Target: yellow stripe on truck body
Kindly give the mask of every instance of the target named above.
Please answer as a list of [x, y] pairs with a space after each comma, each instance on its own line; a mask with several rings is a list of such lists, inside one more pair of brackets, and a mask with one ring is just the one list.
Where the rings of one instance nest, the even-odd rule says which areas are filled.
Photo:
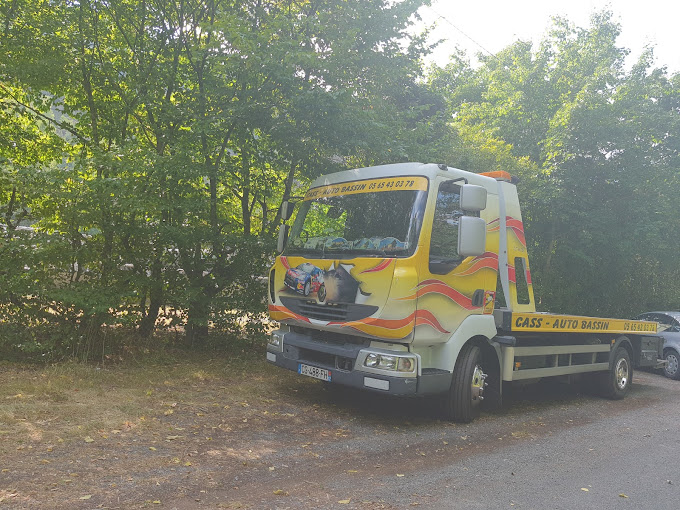
[[581, 316], [563, 315], [539, 313], [508, 313], [503, 318], [503, 330], [517, 332], [548, 332], [571, 333], [606, 333], [615, 334], [638, 333], [657, 333], [657, 322], [634, 321], [622, 319], [598, 318]]

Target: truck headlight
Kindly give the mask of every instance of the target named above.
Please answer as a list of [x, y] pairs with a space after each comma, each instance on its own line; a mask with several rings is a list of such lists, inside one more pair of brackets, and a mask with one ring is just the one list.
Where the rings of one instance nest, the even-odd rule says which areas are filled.
[[415, 366], [414, 360], [412, 358], [404, 357], [399, 357], [398, 361], [397, 370], [403, 372], [412, 372]]
[[416, 360], [414, 356], [405, 356], [391, 355], [376, 353], [368, 353], [363, 364], [365, 367], [391, 371], [404, 372], [414, 372], [416, 368]]
[[378, 367], [383, 369], [390, 370], [395, 370], [397, 366], [397, 358], [394, 356], [385, 355], [381, 355]]
[[282, 350], [283, 346], [283, 340], [285, 333], [281, 331], [277, 330], [270, 333], [268, 344], [272, 347], [276, 348], [278, 350]]
[[377, 366], [380, 360], [380, 355], [373, 353], [369, 354], [368, 355], [364, 363], [365, 366], [373, 368]]

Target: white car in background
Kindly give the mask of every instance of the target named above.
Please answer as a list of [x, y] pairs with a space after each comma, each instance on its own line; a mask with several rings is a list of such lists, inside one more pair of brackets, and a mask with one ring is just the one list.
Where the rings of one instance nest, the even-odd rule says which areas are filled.
[[668, 361], [667, 365], [664, 369], [664, 373], [669, 379], [680, 380], [680, 311], [656, 311], [643, 313], [636, 317], [637, 320], [654, 321], [660, 324], [657, 333], [665, 339], [663, 350], [664, 359]]

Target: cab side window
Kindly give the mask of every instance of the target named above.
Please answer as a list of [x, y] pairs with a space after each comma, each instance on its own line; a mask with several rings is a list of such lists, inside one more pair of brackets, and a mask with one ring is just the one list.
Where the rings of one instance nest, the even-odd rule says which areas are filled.
[[436, 201], [431, 237], [429, 263], [429, 271], [434, 274], [447, 274], [461, 263], [462, 258], [458, 253], [458, 228], [459, 218], [465, 214], [460, 208], [460, 186], [451, 181], [446, 181], [440, 185]]
[[530, 302], [526, 269], [526, 262], [524, 258], [520, 257], [515, 257], [515, 278], [517, 301], [518, 304], [529, 304]]

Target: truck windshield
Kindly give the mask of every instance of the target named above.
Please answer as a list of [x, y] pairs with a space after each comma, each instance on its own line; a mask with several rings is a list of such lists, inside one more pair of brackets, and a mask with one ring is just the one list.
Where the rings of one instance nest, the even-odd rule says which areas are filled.
[[331, 258], [352, 256], [361, 257], [407, 257], [413, 253], [417, 244], [423, 215], [427, 192], [421, 189], [399, 190], [385, 190], [345, 194], [337, 193], [332, 195], [309, 199], [310, 192], [300, 207], [293, 225], [286, 251], [288, 255], [302, 255], [318, 258]]

